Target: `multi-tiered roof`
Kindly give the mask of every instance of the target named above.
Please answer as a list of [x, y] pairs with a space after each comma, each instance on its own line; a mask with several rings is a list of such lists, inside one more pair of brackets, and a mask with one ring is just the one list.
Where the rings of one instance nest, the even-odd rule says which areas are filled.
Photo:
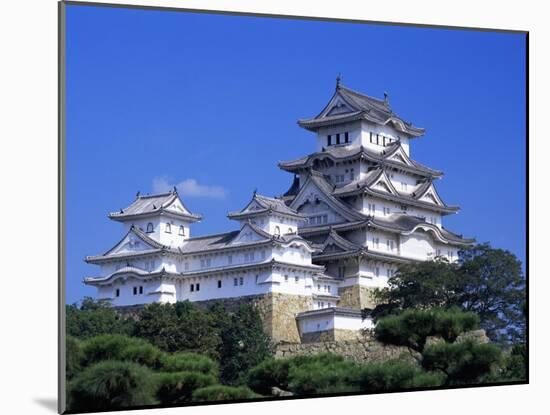
[[[434, 239], [452, 246], [463, 246], [473, 243], [474, 239], [468, 239], [427, 221], [425, 217], [407, 214], [407, 206], [442, 215], [456, 213], [460, 208], [445, 203], [437, 191], [434, 183], [443, 173], [412, 160], [399, 138], [379, 148], [367, 147], [362, 144], [347, 142], [342, 145], [323, 146], [319, 151], [298, 159], [278, 163], [281, 169], [295, 174], [293, 184], [282, 197], [291, 208], [298, 210], [296, 200], [303, 199], [305, 193], [310, 192], [312, 186], [323, 195], [324, 202], [332, 209], [336, 211], [343, 220], [338, 223], [321, 224], [300, 228], [300, 234], [317, 242], [325, 238], [322, 252], [315, 257], [318, 261], [349, 256], [385, 257], [397, 263], [404, 260], [397, 255], [376, 253], [345, 238], [349, 231], [360, 229], [378, 229], [395, 234], [410, 235], [419, 229], [431, 231]], [[395, 114], [391, 108], [387, 96], [382, 100], [365, 95], [344, 86], [337, 80], [336, 90], [329, 102], [319, 114], [311, 119], [299, 120], [298, 124], [307, 130], [317, 132], [321, 129], [356, 123], [365, 123], [379, 129], [390, 127], [400, 136], [407, 140], [424, 135], [424, 129], [416, 127]], [[403, 212], [394, 212], [386, 217], [374, 217], [355, 208], [351, 202], [357, 196], [363, 195], [403, 206]], [[367, 172], [345, 183], [335, 183], [322, 172], [338, 163], [360, 163], [365, 165]], [[408, 191], [397, 190], [389, 177], [395, 172], [414, 178], [416, 185]]]

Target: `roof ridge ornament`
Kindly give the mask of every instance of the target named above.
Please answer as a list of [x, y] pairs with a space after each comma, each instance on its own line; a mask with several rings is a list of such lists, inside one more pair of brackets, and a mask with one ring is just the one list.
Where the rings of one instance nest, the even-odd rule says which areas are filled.
[[139, 198], [140, 196], [140, 191], [138, 190], [136, 194], [136, 198]]
[[385, 90], [384, 92], [384, 104], [388, 106], [389, 106], [389, 95]]
[[340, 88], [341, 84], [342, 77], [340, 73], [339, 72], [336, 78], [336, 89], [338, 90]]

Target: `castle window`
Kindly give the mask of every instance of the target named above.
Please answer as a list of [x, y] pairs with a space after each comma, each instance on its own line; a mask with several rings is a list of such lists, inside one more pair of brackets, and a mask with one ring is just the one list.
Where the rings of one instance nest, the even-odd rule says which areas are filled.
[[194, 284], [191, 284], [190, 287], [190, 291], [193, 292], [194, 292], [194, 288], [195, 288]]
[[220, 280], [218, 280], [217, 284], [218, 288], [222, 288], [222, 281]]
[[332, 136], [330, 135], [328, 135], [327, 140], [327, 146], [331, 146], [332, 144]]
[[344, 266], [340, 266], [342, 267], [338, 267], [338, 277], [340, 278], [344, 278], [346, 270], [346, 267]]
[[143, 286], [139, 286], [139, 294], [143, 294]]
[[321, 291], [321, 286], [319, 283], [317, 286], [318, 291]]
[[336, 134], [336, 144], [340, 144], [340, 134], [338, 134], [340, 133]]
[[288, 282], [288, 275], [285, 275], [284, 277], [284, 281], [287, 282]]
[[154, 228], [153, 223], [149, 223], [148, 222], [146, 230], [147, 229], [146, 233], [147, 232], [148, 233], [152, 233], [154, 232]]
[[374, 143], [373, 137], [373, 133], [371, 131], [370, 133], [370, 143]]
[[133, 295], [137, 295], [137, 287], [133, 287]]
[[392, 240], [387, 240], [387, 250], [389, 251], [393, 251], [394, 249], [394, 241]]
[[200, 291], [200, 283], [197, 283], [196, 286], [196, 291]]
[[171, 233], [171, 227], [170, 223], [166, 223], [165, 229], [165, 233]]
[[245, 278], [241, 277], [239, 279], [239, 285], [241, 285], [241, 287], [244, 283], [244, 279]]
[[380, 271], [379, 267], [376, 267], [374, 271], [375, 276], [378, 277], [380, 275]]
[[234, 286], [238, 286], [238, 279], [236, 278], [234, 278]]
[[353, 167], [350, 171], [350, 180], [354, 180], [355, 176], [354, 174], [354, 170]]
[[384, 206], [383, 211], [384, 216], [386, 216], [390, 214], [390, 209], [386, 207], [385, 208]]
[[297, 276], [295, 276], [295, 282], [296, 284], [299, 283], [299, 277]]
[[347, 132], [343, 133], [345, 134], [345, 143], [349, 143], [349, 133]]
[[117, 288], [115, 291], [115, 295], [116, 297], [120, 297], [120, 289]]
[[185, 236], [185, 231], [184, 226], [180, 226], [179, 229], [179, 233], [177, 233], [181, 236]]
[[373, 245], [375, 248], [379, 248], [379, 238], [377, 237], [373, 237], [372, 240]]
[[288, 234], [292, 234], [293, 232], [292, 228], [288, 228]]

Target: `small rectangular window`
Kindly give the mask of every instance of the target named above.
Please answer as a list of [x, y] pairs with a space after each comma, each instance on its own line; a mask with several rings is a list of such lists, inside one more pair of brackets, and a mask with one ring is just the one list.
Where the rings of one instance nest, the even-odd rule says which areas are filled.
[[345, 143], [349, 143], [349, 133], [347, 132], [345, 132]]
[[116, 289], [115, 294], [116, 297], [119, 297], [120, 295], [120, 289]]
[[197, 283], [196, 286], [196, 291], [200, 291], [200, 283]]
[[288, 282], [288, 275], [285, 275], [284, 278], [285, 282]]
[[220, 280], [218, 280], [217, 284], [218, 288], [221, 288], [222, 286], [222, 281]]
[[379, 134], [377, 134], [376, 137], [376, 144], [379, 145]]
[[133, 287], [133, 295], [137, 295], [137, 287]]
[[330, 135], [328, 135], [327, 140], [327, 146], [331, 146], [332, 144], [332, 136]]
[[190, 287], [190, 291], [193, 292], [194, 292], [194, 287], [195, 289], [194, 284], [191, 284]]
[[237, 286], [238, 284], [238, 279], [236, 278], [234, 278], [234, 286]]
[[336, 144], [340, 144], [340, 134], [338, 134], [340, 133], [336, 134]]
[[143, 294], [143, 286], [139, 286], [139, 294]]
[[373, 133], [371, 131], [370, 133], [370, 143], [374, 143], [373, 137]]
[[244, 279], [245, 278], [241, 277], [239, 279], [239, 285], [241, 285], [241, 287], [244, 283]]
[[297, 276], [295, 276], [295, 283], [298, 283], [299, 281], [299, 277]]

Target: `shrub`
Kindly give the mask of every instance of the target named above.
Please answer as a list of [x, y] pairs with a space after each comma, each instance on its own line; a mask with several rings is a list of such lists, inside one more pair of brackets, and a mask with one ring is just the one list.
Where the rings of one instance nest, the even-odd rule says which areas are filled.
[[87, 340], [83, 345], [84, 359], [85, 366], [104, 360], [114, 360], [129, 361], [145, 365], [153, 369], [158, 367], [162, 354], [158, 349], [145, 340], [118, 335], [101, 335]]
[[68, 386], [69, 406], [71, 410], [86, 411], [97, 411], [118, 408], [123, 408], [141, 405], [150, 405], [155, 403], [154, 397], [155, 385], [153, 374], [148, 368], [131, 362], [103, 361], [87, 368], [78, 375]]
[[171, 354], [164, 354], [161, 358], [160, 365], [163, 371], [168, 372], [198, 372], [217, 377], [218, 375], [218, 367], [216, 362], [206, 356], [194, 353], [182, 352]]
[[71, 336], [67, 336], [66, 341], [66, 377], [69, 381], [71, 379], [80, 372], [84, 355], [82, 348], [81, 342], [76, 338]]
[[289, 389], [296, 394], [315, 394], [349, 392], [358, 391], [359, 387], [359, 378], [361, 366], [351, 361], [345, 360], [342, 356], [326, 353], [312, 356], [298, 356], [290, 360], [288, 381]]
[[500, 351], [495, 345], [489, 344], [477, 344], [471, 341], [464, 341], [464, 342], [448, 344], [444, 343], [434, 345], [427, 347], [423, 354], [422, 364], [425, 369], [430, 370], [438, 370], [447, 375], [446, 384], [464, 384], [477, 382], [481, 377], [489, 375], [493, 369], [500, 361]]
[[214, 385], [198, 389], [193, 393], [192, 398], [195, 401], [219, 401], [234, 400], [251, 399], [261, 397], [260, 395], [256, 394], [247, 387], [242, 386], [238, 387], [233, 387], [221, 385]]
[[394, 391], [412, 388], [440, 386], [445, 381], [445, 376], [438, 373], [434, 373], [426, 372], [417, 366], [397, 360], [392, 360], [382, 363], [365, 365], [361, 372], [359, 384], [361, 391], [368, 392]]
[[217, 380], [213, 375], [194, 372], [177, 372], [173, 373], [162, 373], [156, 374], [157, 387], [157, 391], [156, 395], [161, 404], [174, 404], [187, 402], [191, 400], [192, 395], [195, 390], [216, 384]]
[[269, 359], [264, 361], [250, 370], [247, 376], [247, 385], [254, 391], [263, 395], [270, 395], [272, 387], [278, 387], [284, 390], [288, 390], [288, 382], [290, 362], [288, 359]]
[[90, 298], [85, 298], [79, 308], [76, 304], [66, 306], [66, 334], [81, 339], [85, 339], [103, 334], [112, 334], [131, 335], [134, 329], [134, 321], [130, 318], [124, 318], [117, 314], [116, 310], [105, 303], [100, 301], [95, 301]]
[[479, 321], [475, 313], [463, 312], [456, 308], [446, 310], [441, 309], [419, 310], [407, 310], [396, 316], [387, 317], [380, 320], [375, 329], [375, 335], [378, 340], [384, 343], [409, 347], [422, 353], [428, 336], [439, 336], [448, 341], [454, 341], [458, 335], [466, 331], [477, 328]]

